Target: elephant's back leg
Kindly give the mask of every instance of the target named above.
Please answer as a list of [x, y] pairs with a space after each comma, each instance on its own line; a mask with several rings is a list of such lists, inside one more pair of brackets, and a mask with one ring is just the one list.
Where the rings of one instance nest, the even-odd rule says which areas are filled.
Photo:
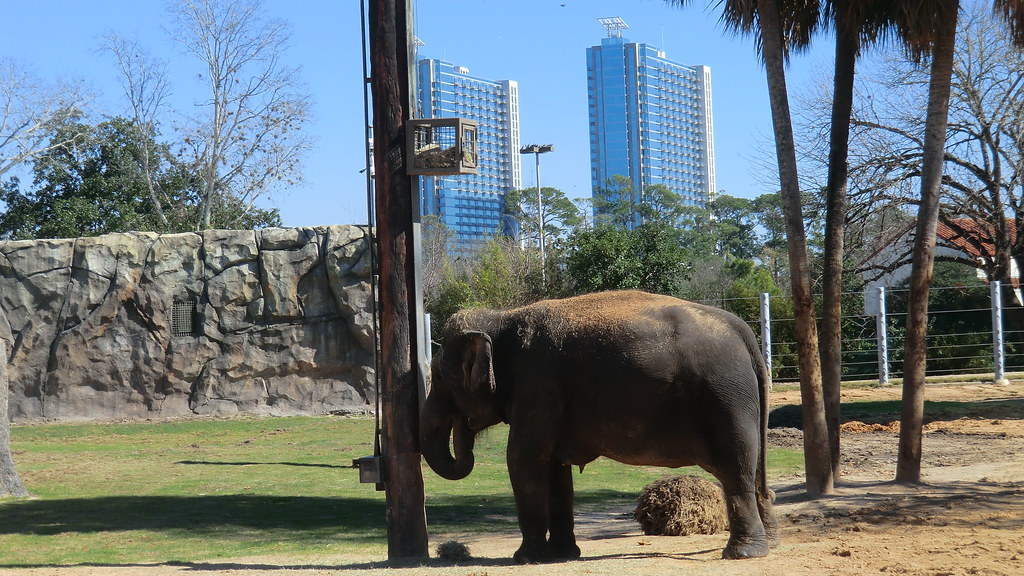
[[[703, 456], [700, 465], [719, 480], [723, 487], [730, 524], [730, 538], [722, 557], [731, 558], [757, 557], [767, 555], [770, 545], [762, 518], [763, 504], [758, 497], [757, 479], [760, 456], [760, 404], [756, 386], [745, 382], [710, 390], [700, 417], [705, 428]], [[752, 372], [748, 377], [756, 383]]]

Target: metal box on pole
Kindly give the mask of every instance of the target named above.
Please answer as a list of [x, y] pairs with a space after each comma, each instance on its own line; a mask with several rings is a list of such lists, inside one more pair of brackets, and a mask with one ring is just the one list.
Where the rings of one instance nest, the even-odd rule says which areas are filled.
[[407, 175], [450, 175], [477, 174], [479, 158], [478, 145], [478, 126], [475, 121], [459, 118], [427, 118], [407, 120], [407, 139], [406, 143]]

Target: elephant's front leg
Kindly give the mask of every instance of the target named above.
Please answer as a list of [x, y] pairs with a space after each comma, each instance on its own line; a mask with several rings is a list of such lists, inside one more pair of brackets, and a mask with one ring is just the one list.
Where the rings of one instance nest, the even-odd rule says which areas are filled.
[[515, 562], [524, 564], [548, 561], [551, 557], [546, 539], [551, 511], [551, 451], [543, 449], [534, 442], [525, 441], [513, 428], [510, 432], [507, 453], [507, 463], [516, 504], [520, 529], [523, 537], [521, 545], [514, 555]]
[[573, 490], [572, 467], [553, 460], [550, 465], [550, 520], [549, 524], [550, 530], [549, 547], [553, 558], [558, 560], [575, 559], [579, 558], [581, 553], [574, 536], [573, 500], [574, 496]]

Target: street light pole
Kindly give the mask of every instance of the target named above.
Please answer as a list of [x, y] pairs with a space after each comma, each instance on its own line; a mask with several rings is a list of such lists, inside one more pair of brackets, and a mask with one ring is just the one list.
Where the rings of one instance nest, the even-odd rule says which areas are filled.
[[553, 145], [549, 144], [542, 145], [533, 144], [520, 148], [520, 154], [535, 154], [536, 184], [536, 189], [538, 216], [538, 236], [541, 262], [542, 284], [542, 288], [546, 287], [545, 241], [544, 226], [544, 216], [542, 198], [540, 175], [540, 165], [539, 158], [540, 154], [550, 152], [554, 150]]

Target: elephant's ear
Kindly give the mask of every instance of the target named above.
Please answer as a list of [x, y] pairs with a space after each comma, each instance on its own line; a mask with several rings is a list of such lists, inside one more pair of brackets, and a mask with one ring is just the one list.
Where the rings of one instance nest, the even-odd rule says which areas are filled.
[[462, 365], [465, 385], [472, 391], [483, 390], [495, 392], [496, 386], [493, 370], [492, 355], [492, 340], [485, 332], [469, 332], [464, 335], [463, 361]]

